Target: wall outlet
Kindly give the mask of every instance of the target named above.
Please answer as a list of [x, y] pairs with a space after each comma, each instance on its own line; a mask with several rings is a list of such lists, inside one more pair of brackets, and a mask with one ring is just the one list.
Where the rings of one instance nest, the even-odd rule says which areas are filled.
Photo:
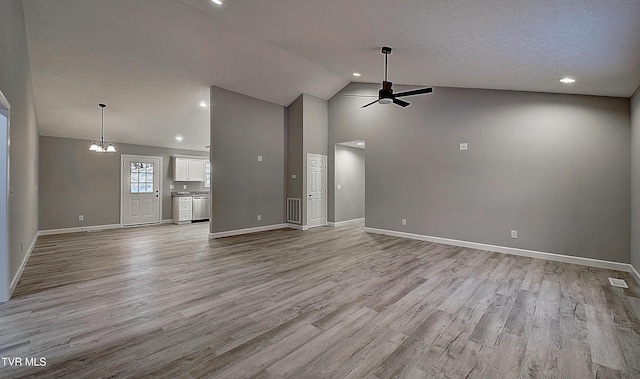
[[341, 186], [339, 183], [337, 186], [337, 190], [341, 190]]
[[297, 177], [294, 173], [292, 176], [291, 174], [291, 177], [294, 181]]
[[187, 189], [187, 185], [183, 185], [183, 189]]
[[258, 161], [261, 162], [263, 161], [263, 158], [260, 154], [258, 157]]
[[513, 239], [517, 239], [517, 232], [518, 234], [517, 230], [511, 230], [511, 238]]
[[84, 221], [84, 215], [79, 215], [78, 218], [79, 221]]
[[258, 215], [257, 218], [258, 221], [261, 221], [261, 215]]
[[468, 150], [468, 143], [460, 143], [459, 148], [462, 151]]
[[175, 189], [175, 185], [172, 184], [168, 187], [172, 190]]
[[405, 225], [406, 227], [407, 223], [406, 219], [402, 219], [401, 222], [404, 227]]

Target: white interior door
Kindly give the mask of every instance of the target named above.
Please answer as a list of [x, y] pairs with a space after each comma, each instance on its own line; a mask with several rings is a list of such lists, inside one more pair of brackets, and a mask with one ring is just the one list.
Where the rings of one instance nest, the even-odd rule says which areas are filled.
[[162, 157], [152, 157], [134, 156], [122, 155], [122, 225], [132, 225], [141, 224], [160, 223], [161, 219], [161, 187]]
[[307, 227], [325, 226], [327, 222], [327, 204], [326, 200], [327, 194], [327, 156], [322, 155], [308, 154], [307, 157]]

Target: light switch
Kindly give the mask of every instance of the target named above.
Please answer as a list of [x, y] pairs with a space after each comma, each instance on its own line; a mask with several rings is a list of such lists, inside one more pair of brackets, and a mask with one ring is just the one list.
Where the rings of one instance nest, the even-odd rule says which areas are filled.
[[294, 173], [292, 176], [291, 174], [291, 178], [295, 180], [297, 177]]
[[460, 143], [459, 148], [462, 151], [468, 150], [468, 143]]
[[263, 161], [263, 158], [260, 154], [258, 157], [258, 161], [261, 162]]
[[171, 184], [170, 187], [170, 189], [173, 189], [171, 190], [175, 189], [175, 185]]

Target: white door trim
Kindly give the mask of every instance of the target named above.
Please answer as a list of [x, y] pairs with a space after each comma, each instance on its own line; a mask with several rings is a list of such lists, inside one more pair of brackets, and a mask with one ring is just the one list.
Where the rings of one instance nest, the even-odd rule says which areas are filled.
[[125, 176], [124, 163], [125, 159], [134, 159], [138, 158], [147, 159], [159, 159], [160, 163], [160, 171], [158, 177], [159, 182], [158, 186], [159, 208], [159, 220], [158, 224], [162, 222], [162, 205], [163, 181], [164, 167], [163, 158], [160, 156], [150, 156], [132, 155], [122, 154], [121, 157], [120, 170], [121, 168], [121, 178], [120, 201], [120, 223], [121, 227], [130, 226], [124, 224], [124, 191]]
[[4, 152], [0, 158], [0, 200], [4, 203], [5, 209], [0, 215], [0, 245], [0, 284], [0, 302], [8, 301], [11, 296], [11, 284], [12, 280], [9, 265], [9, 250], [10, 242], [9, 225], [10, 171], [10, 105], [8, 101], [0, 90], [0, 114], [6, 119], [6, 123], [0, 130], [0, 142], [3, 146], [0, 150]]
[[[328, 193], [327, 189], [328, 187], [327, 183], [328, 169], [328, 159], [327, 155], [324, 155], [307, 153], [307, 160], [305, 163], [305, 178], [306, 182], [304, 190], [305, 196], [306, 222], [306, 226], [309, 228], [328, 225], [327, 221], [328, 221], [327, 213]], [[321, 211], [324, 215], [324, 223], [312, 226], [310, 222], [310, 216], [311, 212], [309, 210], [309, 183], [308, 184], [309, 176], [309, 164], [310, 158], [315, 158], [324, 159], [325, 166], [324, 170], [324, 174], [323, 187], [321, 190], [324, 194], [322, 205], [322, 211]]]

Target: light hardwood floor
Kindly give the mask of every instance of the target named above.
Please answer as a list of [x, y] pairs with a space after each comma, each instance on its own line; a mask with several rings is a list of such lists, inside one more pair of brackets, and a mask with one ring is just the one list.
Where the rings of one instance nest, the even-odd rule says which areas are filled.
[[[181, 226], [167, 225], [40, 237], [12, 300], [0, 305], [0, 357], [46, 358], [46, 367], [0, 367], [0, 377], [92, 378], [101, 377], [332, 378], [518, 378], [640, 378], [640, 289], [630, 274], [365, 233], [361, 225], [301, 231], [286, 229], [209, 241], [207, 223]], [[631, 287], [626, 290], [609, 286], [607, 277], [623, 278]]]

